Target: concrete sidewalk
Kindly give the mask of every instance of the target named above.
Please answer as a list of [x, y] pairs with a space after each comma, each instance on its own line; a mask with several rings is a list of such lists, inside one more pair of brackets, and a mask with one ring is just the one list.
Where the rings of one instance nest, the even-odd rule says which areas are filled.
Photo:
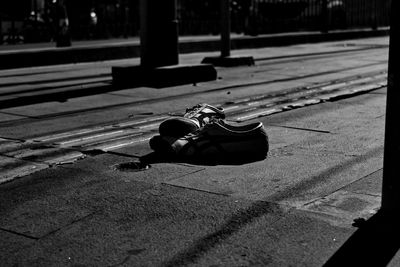
[[[128, 39], [122, 39], [86, 41], [75, 41], [71, 47], [61, 48], [56, 48], [51, 43], [18, 45], [11, 46], [9, 45], [0, 46], [0, 69], [16, 68], [49, 65], [97, 61], [140, 57], [140, 42], [138, 38], [132, 38]], [[262, 47], [281, 46], [305, 43], [312, 43], [343, 40], [372, 37], [386, 36], [390, 33], [387, 27], [374, 30], [368, 29], [358, 29], [331, 31], [327, 33], [315, 32], [299, 32], [250, 36], [232, 34], [231, 39], [231, 43], [232, 49], [257, 48]], [[182, 36], [179, 40], [179, 50], [181, 54], [188, 53], [212, 51], [220, 51], [220, 36]]]
[[[365, 226], [380, 208], [386, 87], [340, 97], [331, 97], [313, 106], [292, 101], [280, 112], [261, 117], [240, 113], [243, 122], [261, 121], [265, 125], [270, 141], [270, 151], [266, 159], [245, 164], [218, 165], [214, 166], [161, 161], [142, 169], [121, 168], [125, 163], [137, 162], [139, 158], [152, 152], [147, 142], [141, 142], [106, 153], [88, 154], [85, 159], [69, 164], [59, 164], [0, 186], [0, 266], [322, 266], [327, 262], [334, 266], [384, 266], [390, 261], [389, 266], [399, 266], [400, 259], [396, 253], [398, 236], [384, 224], [374, 229]], [[182, 94], [189, 96], [168, 103], [163, 112], [174, 110], [180, 105], [205, 99], [206, 91], [219, 88], [218, 102], [228, 103], [233, 95], [239, 100], [266, 93], [266, 84], [253, 84], [261, 79], [254, 74], [269, 75], [269, 94], [277, 93], [284, 88], [303, 86], [308, 89], [319, 83], [334, 87], [341, 83], [324, 83], [329, 79], [337, 79], [339, 75], [325, 70], [327, 77], [307, 76], [309, 72], [328, 63], [323, 57], [320, 63], [307, 65], [308, 70], [298, 68], [304, 58], [300, 58], [297, 66], [289, 56], [287, 65], [274, 62], [255, 68], [220, 69], [224, 78], [218, 83], [207, 83], [196, 87], [191, 85], [154, 91], [147, 88], [123, 91], [120, 98], [127, 99], [128, 93], [142, 101]], [[346, 78], [350, 73], [364, 81], [357, 86], [368, 86], [368, 72], [381, 70], [381, 65], [354, 69], [349, 61], [382, 61], [369, 51], [370, 58], [361, 58], [353, 51], [347, 51], [352, 57], [346, 61], [334, 60], [338, 69], [349, 64], [349, 73], [341, 73], [345, 85], [355, 86]], [[316, 52], [318, 47], [305, 46], [275, 50], [274, 56]], [[294, 70], [307, 75], [285, 84], [279, 83], [282, 73]], [[242, 83], [243, 72], [252, 83], [235, 92], [234, 87]], [[319, 47], [323, 51], [335, 51], [342, 46], [332, 45]], [[72, 106], [96, 102], [94, 97], [81, 102], [70, 101]], [[32, 91], [35, 84], [29, 84], [29, 78], [22, 74], [21, 83], [26, 83]], [[43, 124], [65, 123], [60, 116]], [[61, 103], [50, 103], [44, 106], [45, 111]], [[26, 125], [22, 124], [18, 127], [27, 133]], [[377, 45], [377, 40], [370, 40], [369, 45]], [[84, 121], [90, 119], [82, 115], [78, 118]], [[232, 101], [227, 107], [238, 106]], [[115, 110], [119, 117], [122, 110]], [[142, 106], [141, 112], [149, 111]], [[28, 111], [23, 105], [20, 110]]]
[[[355, 97], [293, 110], [262, 118], [271, 141], [268, 159], [243, 165], [204, 166], [163, 162], [152, 164], [151, 168], [141, 171], [117, 169], [118, 164], [134, 161], [137, 154], [145, 155], [151, 152], [147, 143], [136, 147], [134, 154], [130, 148], [120, 149], [117, 153], [94, 156], [73, 164], [45, 170], [20, 181], [2, 185], [0, 189], [1, 214], [0, 219], [0, 261], [3, 266], [322, 266], [356, 232], [355, 219], [369, 219], [380, 207], [385, 103], [385, 88]], [[399, 266], [397, 257], [391, 266]], [[380, 262], [375, 254], [374, 262]]]

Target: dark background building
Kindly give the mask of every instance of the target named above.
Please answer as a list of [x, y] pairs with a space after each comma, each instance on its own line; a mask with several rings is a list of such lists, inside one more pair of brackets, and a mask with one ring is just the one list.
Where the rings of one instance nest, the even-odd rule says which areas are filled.
[[[389, 10], [390, 0], [231, 0], [231, 14], [232, 32], [255, 35], [264, 33], [309, 30], [325, 30], [341, 28], [379, 27], [389, 25]], [[139, 0], [65, 0], [71, 36], [73, 40], [92, 39], [123, 38], [139, 35]], [[1, 0], [0, 5], [0, 41], [10, 43], [15, 42], [46, 42], [54, 40], [56, 19], [55, 12], [55, 6], [59, 0]], [[220, 6], [218, 0], [178, 0], [178, 8], [179, 30], [180, 35], [219, 34], [219, 22]]]

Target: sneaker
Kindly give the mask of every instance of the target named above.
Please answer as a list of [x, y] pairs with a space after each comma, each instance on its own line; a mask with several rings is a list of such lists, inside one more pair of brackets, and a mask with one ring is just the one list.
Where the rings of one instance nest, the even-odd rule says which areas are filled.
[[230, 125], [221, 120], [213, 120], [197, 131], [180, 138], [176, 138], [167, 136], [155, 136], [150, 141], [150, 146], [154, 151], [174, 156], [182, 160], [188, 159], [192, 160], [209, 161], [239, 161], [248, 158], [255, 159], [266, 158], [269, 148], [268, 137], [262, 123], [260, 122], [237, 126]]
[[162, 122], [159, 127], [159, 132], [161, 136], [181, 137], [198, 130], [214, 118], [220, 119], [224, 119], [225, 115], [223, 109], [206, 104], [202, 103], [204, 104], [199, 104], [191, 108], [187, 109], [183, 117], [176, 117], [168, 119]]

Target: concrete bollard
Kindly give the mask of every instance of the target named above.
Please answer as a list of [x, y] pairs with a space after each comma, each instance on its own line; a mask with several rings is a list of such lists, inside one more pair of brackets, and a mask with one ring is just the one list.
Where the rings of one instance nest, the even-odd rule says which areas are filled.
[[126, 87], [149, 86], [158, 88], [186, 84], [215, 80], [217, 79], [217, 73], [214, 67], [210, 64], [184, 65], [179, 65], [178, 34], [178, 26], [176, 0], [140, 0], [141, 30], [140, 36], [141, 44], [141, 61], [140, 66], [118, 66], [112, 67], [113, 85], [120, 87]]

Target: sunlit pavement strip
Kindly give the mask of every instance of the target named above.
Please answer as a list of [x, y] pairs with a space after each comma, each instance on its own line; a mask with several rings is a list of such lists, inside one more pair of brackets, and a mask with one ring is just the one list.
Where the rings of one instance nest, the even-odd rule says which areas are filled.
[[260, 96], [249, 98], [241, 99], [234, 102], [234, 108], [231, 108], [227, 113], [230, 121], [242, 122], [260, 117], [266, 116], [275, 113], [292, 109], [320, 103], [326, 101], [333, 100], [339, 97], [349, 96], [363, 92], [379, 89], [386, 86], [387, 82], [386, 73], [379, 73], [370, 75], [366, 77], [359, 77], [353, 80], [338, 81], [334, 81], [327, 85], [323, 85], [319, 84], [312, 86], [301, 88], [293, 93], [286, 95], [271, 97]]
[[[30, 140], [21, 141], [15, 140], [0, 139], [0, 184], [13, 179], [27, 175], [54, 165], [71, 163], [85, 157], [85, 151], [96, 150], [106, 152], [148, 141], [155, 134], [158, 124], [170, 116], [164, 115], [159, 115], [141, 119], [134, 119], [118, 123], [81, 129], [36, 137]], [[268, 115], [323, 102], [375, 90], [386, 87], [386, 71], [353, 76], [339, 80], [317, 83], [307, 87], [291, 89], [279, 94], [267, 94], [237, 99], [234, 102], [215, 104], [224, 108], [228, 121], [243, 122]]]
[[351, 192], [343, 190], [340, 190], [328, 196], [321, 198], [315, 200], [306, 204], [298, 205], [298, 209], [309, 211], [313, 213], [318, 217], [329, 222], [340, 226], [340, 224], [347, 225], [351, 225], [351, 224], [355, 218], [362, 218], [367, 219], [377, 212], [381, 205], [381, 196], [376, 196]]
[[0, 183], [4, 183], [12, 180], [16, 178], [22, 177], [47, 168], [50, 166], [40, 163], [35, 163], [22, 160], [14, 158], [6, 157], [0, 155]]

